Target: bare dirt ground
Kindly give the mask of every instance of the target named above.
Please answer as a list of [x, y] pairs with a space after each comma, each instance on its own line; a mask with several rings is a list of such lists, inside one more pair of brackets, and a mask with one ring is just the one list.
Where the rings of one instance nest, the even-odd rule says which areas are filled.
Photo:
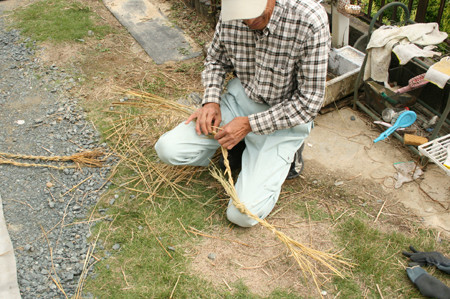
[[[406, 183], [399, 189], [394, 188], [394, 163], [416, 160], [407, 149], [393, 138], [373, 145], [373, 139], [381, 133], [363, 113], [347, 107], [318, 117], [304, 151], [305, 165], [304, 178], [330, 183], [358, 196], [363, 201], [370, 201], [379, 213], [372, 216], [388, 216], [387, 225], [394, 229], [408, 231], [407, 221], [415, 221], [438, 231], [437, 238], [450, 238], [450, 177], [432, 163], [427, 166], [422, 177], [413, 182]], [[136, 85], [157, 84], [157, 78], [163, 78], [165, 83], [163, 89], [169, 98], [175, 98], [179, 85], [188, 86], [190, 91], [202, 92], [198, 67], [202, 62], [202, 57], [188, 60], [184, 72], [175, 71], [176, 65], [169, 63], [159, 66], [153, 63], [144, 51], [99, 1], [81, 0], [118, 32], [101, 40], [88, 40], [83, 44], [58, 45], [46, 44], [38, 56], [44, 64], [63, 66], [79, 72], [84, 81], [80, 88], [72, 91], [83, 98], [94, 111], [117, 99], [116, 92], [117, 88], [135, 87]], [[243, 279], [252, 292], [262, 295], [270, 294], [276, 287], [289, 287], [296, 290], [304, 287], [298, 279], [298, 272], [292, 271], [292, 265], [279, 255], [283, 250], [273, 238], [260, 238], [266, 233], [261, 226], [242, 236], [242, 230], [219, 227], [213, 231], [225, 240], [208, 239], [188, 253], [192, 260], [193, 271], [221, 285]], [[325, 251], [330, 243], [329, 227], [311, 222], [298, 222], [297, 217], [286, 209], [268, 218], [296, 239]], [[207, 42], [212, 36], [212, 30], [200, 31], [191, 28], [190, 33]], [[152, 0], [155, 4], [167, 10], [167, 0]], [[220, 252], [214, 261], [206, 258], [210, 252]], [[302, 182], [295, 180], [286, 183], [287, 186], [298, 186]], [[13, 8], [22, 1], [8, 0], [8, 4]], [[236, 239], [249, 245], [250, 250], [245, 250], [247, 246], [231, 241]], [[271, 267], [271, 262], [277, 262], [277, 267]], [[260, 244], [261, 239], [267, 240], [264, 244]]]
[[[308, 145], [305, 150], [305, 156], [307, 160], [312, 160], [324, 166], [332, 172], [340, 172], [344, 187], [357, 177], [370, 180], [380, 185], [383, 191], [389, 195], [391, 203], [397, 202], [405, 208], [405, 213], [409, 213], [420, 217], [425, 225], [433, 227], [447, 235], [450, 231], [450, 213], [449, 209], [450, 203], [450, 177], [446, 175], [444, 171], [431, 163], [427, 166], [423, 176], [414, 182], [405, 183], [398, 190], [394, 186], [395, 182], [394, 175], [396, 171], [393, 164], [399, 162], [404, 162], [418, 160], [402, 144], [392, 137], [386, 141], [374, 144], [373, 141], [381, 132], [372, 126], [365, 115], [350, 108], [346, 108], [318, 117], [317, 125], [308, 139]], [[356, 121], [351, 120], [352, 115], [356, 116]]]

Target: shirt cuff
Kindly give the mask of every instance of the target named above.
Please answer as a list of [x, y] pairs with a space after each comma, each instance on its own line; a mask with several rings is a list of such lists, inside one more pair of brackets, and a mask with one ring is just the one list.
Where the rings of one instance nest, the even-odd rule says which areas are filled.
[[202, 105], [213, 102], [214, 103], [220, 104], [220, 101], [221, 89], [216, 87], [210, 87], [205, 90], [204, 95], [202, 102]]
[[269, 134], [275, 131], [275, 129], [272, 122], [268, 121], [268, 117], [260, 114], [266, 112], [259, 112], [261, 113], [253, 114], [248, 116], [249, 122], [253, 133], [260, 135]]

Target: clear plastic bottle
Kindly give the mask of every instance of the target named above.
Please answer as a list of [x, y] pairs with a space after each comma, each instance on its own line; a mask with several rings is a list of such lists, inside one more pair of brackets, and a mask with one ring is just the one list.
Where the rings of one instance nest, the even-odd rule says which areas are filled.
[[382, 112], [382, 117], [383, 121], [393, 124], [394, 124], [400, 114], [404, 112], [410, 110], [407, 108], [385, 108]]

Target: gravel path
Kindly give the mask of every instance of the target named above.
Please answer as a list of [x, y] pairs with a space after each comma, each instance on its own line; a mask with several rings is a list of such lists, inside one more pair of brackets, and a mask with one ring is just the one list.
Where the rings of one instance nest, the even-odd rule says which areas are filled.
[[[3, 200], [5, 218], [16, 255], [19, 287], [23, 298], [65, 298], [52, 279], [58, 277], [67, 296], [72, 296], [76, 290], [90, 244], [90, 224], [76, 222], [81, 222], [99, 199], [100, 194], [109, 185], [104, 183], [110, 167], [98, 168], [67, 169], [61, 170], [36, 167], [20, 167], [0, 164], [0, 194]], [[33, 155], [71, 155], [80, 151], [101, 147], [106, 148], [106, 144], [98, 144], [99, 135], [86, 119], [86, 115], [77, 104], [77, 99], [70, 97], [67, 91], [77, 84], [77, 80], [56, 66], [42, 67], [33, 54], [33, 50], [27, 49], [17, 30], [7, 31], [0, 16], [0, 152]], [[69, 191], [81, 182], [81, 186]]]

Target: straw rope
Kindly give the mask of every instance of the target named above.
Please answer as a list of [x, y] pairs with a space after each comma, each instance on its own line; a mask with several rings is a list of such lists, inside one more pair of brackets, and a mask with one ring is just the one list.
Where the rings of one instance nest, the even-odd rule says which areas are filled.
[[[316, 275], [314, 271], [314, 264], [307, 258], [309, 258], [315, 261], [329, 269], [335, 274], [342, 278], [344, 277], [343, 273], [336, 268], [339, 266], [350, 268], [354, 265], [347, 260], [335, 254], [319, 251], [308, 247], [294, 240], [278, 230], [272, 225], [265, 220], [260, 218], [247, 209], [245, 205], [240, 200], [235, 189], [230, 166], [228, 159], [228, 152], [225, 148], [221, 147], [222, 152], [226, 169], [223, 175], [217, 168], [213, 168], [211, 171], [212, 176], [220, 182], [230, 197], [234, 205], [241, 213], [246, 215], [253, 219], [276, 235], [279, 240], [286, 246], [298, 264], [305, 279], [309, 274], [312, 278], [320, 294], [321, 294]], [[228, 180], [223, 176], [228, 175]]]
[[23, 163], [10, 160], [2, 159], [0, 159], [0, 164], [13, 165], [13, 166], [24, 167], [42, 167], [55, 169], [60, 170], [62, 170], [66, 168], [79, 168], [76, 166], [57, 166], [45, 164], [27, 163]]
[[[72, 156], [40, 156], [26, 155], [6, 153], [0, 153], [0, 164], [6, 164], [23, 167], [44, 167], [56, 169], [61, 170], [67, 168], [77, 168], [81, 166], [94, 167], [103, 167], [103, 160], [99, 159], [99, 157], [103, 156], [104, 152], [100, 150], [93, 150], [91, 151], [87, 151], [71, 155]], [[46, 164], [28, 163], [19, 162], [9, 159], [36, 160], [54, 162], [73, 162], [77, 164], [77, 166], [58, 166]]]

